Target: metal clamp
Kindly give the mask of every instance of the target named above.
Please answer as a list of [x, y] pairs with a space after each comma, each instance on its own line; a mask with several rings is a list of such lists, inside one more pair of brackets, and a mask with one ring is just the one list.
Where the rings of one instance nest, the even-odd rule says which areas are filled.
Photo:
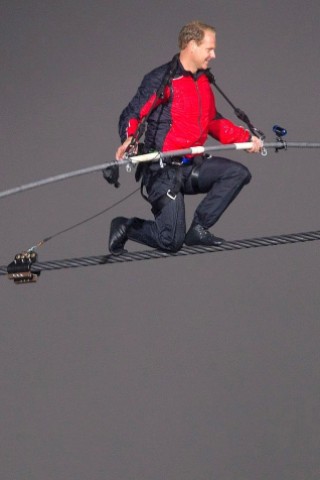
[[287, 150], [287, 144], [285, 140], [283, 138], [286, 134], [287, 136], [287, 130], [284, 128], [278, 125], [274, 125], [273, 127], [273, 131], [276, 135], [276, 139], [278, 144], [280, 145], [275, 148], [275, 152], [278, 153], [279, 150], [283, 150], [281, 149]]
[[8, 278], [14, 281], [15, 284], [30, 283], [36, 282], [37, 278], [40, 274], [40, 271], [31, 271], [32, 264], [36, 262], [37, 258], [37, 254], [33, 249], [29, 249], [27, 252], [23, 252], [16, 255], [14, 261], [9, 264], [7, 268]]

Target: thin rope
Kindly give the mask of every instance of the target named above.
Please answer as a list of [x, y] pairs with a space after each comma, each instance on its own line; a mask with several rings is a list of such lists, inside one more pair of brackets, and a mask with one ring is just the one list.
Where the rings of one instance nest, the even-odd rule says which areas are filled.
[[50, 236], [45, 238], [29, 249], [30, 252], [30, 250], [34, 250], [39, 247], [40, 247], [49, 241], [61, 235], [82, 225], [89, 222], [105, 213], [115, 207], [122, 203], [132, 196], [140, 190], [140, 187], [139, 187], [118, 201], [114, 203], [108, 207], [97, 213], [79, 222], [60, 231]]
[[[210, 247], [202, 246], [184, 247], [176, 253], [170, 253], [158, 250], [148, 250], [144, 251], [128, 252], [118, 256], [112, 255], [105, 255], [84, 257], [34, 263], [31, 267], [31, 272], [36, 272], [56, 270], [101, 265], [109, 265], [117, 263], [122, 263], [146, 260], [185, 256], [201, 254], [246, 249], [289, 244], [307, 242], [320, 240], [320, 231], [313, 231], [300, 233], [239, 240], [224, 243], [220, 246], [214, 246]], [[7, 275], [7, 266], [0, 266], [0, 276]]]
[[[157, 161], [168, 157], [199, 153], [210, 152], [232, 150], [237, 150], [248, 149], [252, 147], [251, 141], [246, 143], [203, 147], [194, 147], [187, 149], [170, 151], [168, 152], [154, 152], [150, 154], [133, 156], [126, 160], [116, 161], [93, 166], [54, 176], [44, 179], [36, 181], [0, 192], [0, 198], [4, 198], [8, 196], [49, 184], [59, 182], [67, 179], [100, 171], [108, 167], [116, 165], [130, 165], [142, 161]], [[267, 148], [274, 148], [277, 150], [289, 148], [320, 148], [320, 143], [296, 142], [281, 143], [281, 142], [263, 143], [263, 149], [265, 152]]]

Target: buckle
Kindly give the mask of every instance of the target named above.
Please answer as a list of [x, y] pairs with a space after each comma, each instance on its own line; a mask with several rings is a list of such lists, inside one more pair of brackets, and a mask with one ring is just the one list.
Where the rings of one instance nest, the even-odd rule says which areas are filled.
[[177, 156], [171, 156], [169, 160], [169, 165], [176, 166], [180, 167], [183, 163], [183, 158], [185, 157]]
[[177, 195], [176, 194], [172, 194], [170, 188], [167, 192], [167, 195], [170, 199], [175, 200]]

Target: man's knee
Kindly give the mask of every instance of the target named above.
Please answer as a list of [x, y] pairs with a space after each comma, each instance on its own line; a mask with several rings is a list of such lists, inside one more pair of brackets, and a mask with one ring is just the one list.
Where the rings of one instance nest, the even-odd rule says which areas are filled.
[[252, 177], [251, 173], [248, 168], [242, 165], [241, 164], [242, 170], [242, 174], [241, 174], [243, 178], [243, 184], [247, 184], [251, 181]]
[[159, 239], [158, 239], [161, 249], [174, 253], [180, 250], [183, 245], [185, 237], [185, 231], [182, 230], [178, 232], [172, 232], [172, 230], [166, 229], [159, 234]]
[[157, 231], [157, 241], [161, 249], [172, 252], [176, 252], [183, 246], [186, 231], [184, 201], [182, 193], [177, 193], [175, 200], [169, 199], [171, 197], [165, 196], [166, 201], [159, 213], [155, 218]]
[[226, 173], [226, 176], [233, 177], [239, 179], [239, 183], [243, 185], [248, 184], [251, 180], [252, 176], [248, 168], [245, 166], [239, 163], [233, 163]]

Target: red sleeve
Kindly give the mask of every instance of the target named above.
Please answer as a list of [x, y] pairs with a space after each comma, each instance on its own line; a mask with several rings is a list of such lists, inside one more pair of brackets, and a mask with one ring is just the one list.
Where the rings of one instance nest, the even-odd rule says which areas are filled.
[[139, 122], [139, 120], [135, 118], [131, 118], [130, 120], [129, 118], [128, 125], [126, 130], [126, 134], [127, 138], [130, 136], [132, 136], [136, 133]]
[[160, 104], [168, 101], [170, 94], [170, 88], [167, 86], [164, 91], [163, 96], [160, 98], [156, 99], [157, 93], [160, 86], [167, 67], [166, 64], [152, 71], [145, 76], [135, 95], [125, 109], [121, 113], [119, 121], [119, 132], [122, 143], [127, 137], [134, 135], [141, 120]]
[[149, 114], [151, 109], [155, 109], [162, 103], [166, 102], [170, 95], [170, 88], [167, 86], [164, 91], [163, 98], [156, 99], [156, 93], [153, 93], [149, 98], [145, 99], [144, 103], [141, 102], [140, 108], [137, 112], [139, 118], [133, 117], [129, 118], [127, 121], [126, 135], [127, 137], [131, 136], [135, 134], [139, 124], [142, 119]]
[[228, 119], [222, 118], [217, 118], [212, 120], [209, 126], [209, 134], [223, 144], [240, 143], [246, 142], [250, 141], [251, 135], [249, 131], [242, 127], [236, 125]]

